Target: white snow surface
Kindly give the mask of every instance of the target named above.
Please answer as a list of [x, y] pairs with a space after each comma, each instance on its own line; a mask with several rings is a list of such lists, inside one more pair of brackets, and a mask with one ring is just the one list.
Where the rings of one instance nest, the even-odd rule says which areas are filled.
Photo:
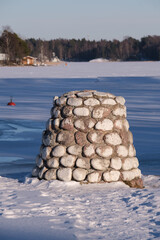
[[[134, 142], [136, 146], [137, 154], [148, 156], [153, 154], [156, 159], [160, 159], [159, 143], [160, 95], [160, 62], [143, 62], [117, 63], [111, 62], [94, 63], [70, 63], [66, 66], [62, 64], [54, 67], [0, 67], [0, 176], [0, 196], [0, 239], [5, 240], [69, 240], [75, 239], [82, 240], [96, 240], [100, 239], [109, 240], [123, 240], [127, 239], [138, 240], [160, 239], [160, 176], [150, 175], [143, 175], [145, 189], [131, 189], [122, 182], [98, 184], [80, 184], [74, 181], [66, 183], [59, 181], [40, 181], [25, 174], [24, 167], [30, 172], [41, 143], [41, 134], [49, 117], [49, 112], [52, 105], [52, 97], [71, 90], [92, 89], [109, 92], [125, 97], [128, 110], [128, 120], [133, 129]], [[11, 108], [6, 106], [9, 96], [13, 96], [17, 107]], [[151, 156], [150, 166], [146, 164], [144, 170], [152, 169], [154, 160]], [[159, 173], [159, 163], [155, 162], [157, 173]], [[24, 171], [23, 178], [18, 177]], [[10, 168], [15, 173], [10, 175]]]
[[72, 63], [68, 62], [67, 66], [63, 63], [55, 66], [29, 67], [0, 67], [0, 78], [57, 78], [89, 78], [113, 76], [119, 76], [117, 77], [126, 76], [160, 76], [160, 62], [126, 62], [111, 62], [84, 62]]
[[26, 178], [25, 183], [19, 183], [18, 181], [0, 177], [1, 201], [1, 206], [0, 215], [1, 213], [0, 225], [1, 239], [56, 239], [116, 239], [114, 240], [125, 239], [143, 240], [150, 239], [159, 238], [160, 230], [160, 177], [149, 176], [144, 178], [145, 182], [145, 189], [131, 189], [121, 182], [107, 184], [93, 184], [81, 185], [76, 182], [69, 182], [67, 183], [56, 181], [49, 182], [36, 179]]

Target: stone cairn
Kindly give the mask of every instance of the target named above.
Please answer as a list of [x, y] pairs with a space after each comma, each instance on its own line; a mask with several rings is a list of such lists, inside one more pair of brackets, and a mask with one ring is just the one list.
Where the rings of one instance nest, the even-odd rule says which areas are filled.
[[32, 172], [32, 176], [40, 179], [53, 180], [69, 181], [73, 180], [84, 183], [112, 182], [123, 181], [131, 187], [143, 188], [143, 183], [141, 177], [141, 172], [138, 168], [139, 164], [133, 144], [133, 137], [131, 132], [129, 129], [129, 124], [126, 118], [125, 98], [104, 92], [100, 92], [93, 90], [85, 90], [83, 91], [75, 91], [69, 92], [59, 97], [54, 97], [54, 102], [51, 111], [51, 116], [46, 125], [46, 129], [43, 133], [42, 139], [42, 143], [39, 154], [36, 158], [36, 166]]

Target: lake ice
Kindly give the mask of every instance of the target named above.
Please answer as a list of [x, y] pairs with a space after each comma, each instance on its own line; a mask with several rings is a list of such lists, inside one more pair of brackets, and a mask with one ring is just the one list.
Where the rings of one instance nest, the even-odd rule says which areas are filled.
[[[112, 63], [70, 63], [66, 66], [62, 64], [55, 67], [14, 67], [4, 67], [0, 69], [0, 177], [1, 196], [0, 211], [0, 233], [4, 240], [11, 236], [3, 231], [9, 223], [13, 239], [22, 239], [15, 235], [15, 229], [22, 238], [22, 232], [12, 219], [23, 220], [22, 225], [24, 232], [23, 238], [27, 240], [27, 226], [31, 228], [36, 240], [42, 234], [42, 230], [36, 224], [32, 227], [33, 218], [37, 219], [37, 224], [41, 224], [45, 218], [46, 239], [51, 239], [54, 233], [57, 239], [65, 239], [63, 235], [57, 232], [64, 230], [70, 239], [152, 239], [160, 236], [159, 228], [160, 224], [160, 178], [154, 175], [160, 175], [160, 93], [160, 62], [152, 62]], [[60, 95], [68, 91], [90, 89], [109, 92], [126, 98], [127, 116], [134, 139], [134, 143], [146, 185], [145, 190], [131, 190], [124, 186], [113, 184], [105, 186], [94, 185], [81, 187], [77, 184], [48, 183], [44, 181], [32, 180], [28, 177], [24, 183], [24, 178], [30, 173], [40, 146], [42, 132], [45, 128], [45, 123], [49, 117], [54, 95]], [[16, 106], [11, 108], [6, 105], [12, 95]], [[25, 219], [31, 218], [31, 223]], [[119, 228], [115, 229], [118, 224]]]

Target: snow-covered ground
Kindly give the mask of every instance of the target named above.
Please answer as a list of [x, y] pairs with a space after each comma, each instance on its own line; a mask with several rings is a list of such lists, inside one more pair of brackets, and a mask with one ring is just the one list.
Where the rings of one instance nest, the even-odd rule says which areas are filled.
[[[90, 63], [71, 63], [50, 67], [0, 67], [0, 74], [0, 197], [0, 239], [6, 240], [31, 240], [44, 239], [48, 240], [69, 239], [92, 239], [119, 240], [130, 239], [134, 240], [145, 239], [160, 239], [160, 145], [160, 62], [136, 62], [124, 63], [104, 62], [100, 63], [92, 62]], [[56, 181], [48, 182], [30, 178], [29, 176], [41, 143], [41, 135], [45, 127], [45, 123], [49, 117], [53, 96], [69, 91], [83, 89], [92, 89], [109, 92], [125, 97], [130, 128], [134, 136], [134, 142], [143, 175], [145, 186], [143, 190], [131, 189], [122, 183], [81, 185], [76, 182], [65, 183]], [[16, 107], [6, 107], [11, 95], [16, 103]]]
[[159, 68], [160, 66], [160, 62], [103, 62], [90, 62], [86, 63], [80, 62], [82, 63], [67, 63], [66, 67], [65, 63], [51, 67], [52, 66], [44, 67], [0, 67], [0, 78], [87, 78], [108, 77], [114, 77], [143, 76], [149, 76], [153, 77], [160, 76], [160, 72]]

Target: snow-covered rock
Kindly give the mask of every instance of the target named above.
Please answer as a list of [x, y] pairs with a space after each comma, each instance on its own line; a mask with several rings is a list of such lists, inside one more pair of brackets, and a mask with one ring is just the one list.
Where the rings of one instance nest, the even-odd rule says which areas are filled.
[[59, 180], [69, 182], [67, 181], [71, 181], [72, 177], [72, 169], [70, 168], [59, 168], [57, 171], [57, 176]]
[[113, 170], [109, 172], [104, 172], [103, 175], [103, 180], [107, 182], [114, 182], [118, 181], [120, 176], [120, 172], [118, 171]]
[[110, 163], [110, 160], [108, 159], [103, 159], [95, 158], [91, 160], [91, 166], [96, 170], [105, 170], [109, 167]]
[[87, 170], [81, 168], [77, 168], [73, 170], [73, 179], [77, 181], [82, 181], [86, 178]]
[[92, 183], [96, 183], [101, 181], [101, 173], [99, 172], [93, 172], [89, 174], [88, 174], [87, 178], [88, 182]]

